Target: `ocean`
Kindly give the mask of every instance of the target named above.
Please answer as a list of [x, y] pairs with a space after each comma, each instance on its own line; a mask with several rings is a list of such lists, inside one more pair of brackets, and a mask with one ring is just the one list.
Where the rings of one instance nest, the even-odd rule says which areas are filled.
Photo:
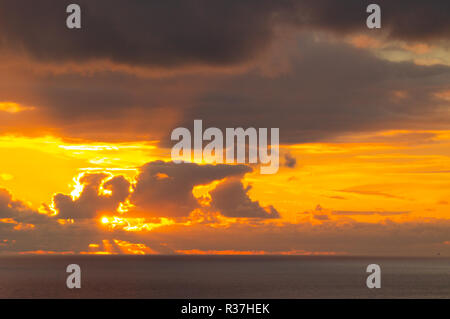
[[[0, 298], [173, 298], [180, 299], [213, 298], [289, 299], [332, 298], [450, 298], [450, 258], [335, 257], [323, 256], [6, 256], [0, 258]], [[66, 284], [66, 267], [70, 264], [78, 264], [81, 268], [81, 289], [67, 289]], [[370, 264], [378, 264], [381, 268], [381, 288], [369, 289], [366, 285], [366, 267]]]

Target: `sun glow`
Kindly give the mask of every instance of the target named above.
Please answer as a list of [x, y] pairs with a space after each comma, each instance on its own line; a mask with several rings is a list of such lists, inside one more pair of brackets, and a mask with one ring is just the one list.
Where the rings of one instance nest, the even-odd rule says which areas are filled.
[[[72, 199], [78, 198], [84, 188], [79, 181], [83, 173], [107, 173], [123, 175], [131, 180], [137, 173], [140, 166], [152, 160], [161, 159], [164, 152], [156, 146], [156, 142], [146, 141], [107, 143], [99, 143], [78, 139], [65, 139], [54, 136], [31, 137], [12, 135], [0, 135], [0, 167], [4, 169], [0, 173], [0, 187], [6, 188], [18, 198], [30, 202], [33, 208], [38, 209], [44, 203], [48, 204], [54, 194], [59, 192], [72, 195]], [[32, 158], [33, 165], [29, 165]], [[6, 167], [8, 171], [3, 171]]]
[[71, 186], [73, 187], [73, 191], [70, 193], [73, 200], [75, 200], [80, 197], [81, 193], [82, 193], [84, 188], [84, 184], [80, 183], [80, 179], [84, 176], [84, 173], [82, 173], [75, 177], [73, 179], [73, 183]]
[[23, 106], [19, 104], [12, 102], [0, 102], [0, 111], [6, 112], [9, 113], [16, 113], [28, 110], [32, 110], [35, 108], [33, 107]]
[[175, 224], [174, 220], [167, 218], [159, 218], [157, 222], [150, 222], [143, 218], [127, 218], [115, 216], [109, 217], [104, 216], [100, 220], [102, 224], [107, 226], [111, 229], [120, 229], [131, 232], [148, 231], [158, 228]]
[[142, 243], [133, 243], [128, 241], [116, 239], [105, 239], [100, 243], [102, 244], [92, 243], [88, 245], [89, 251], [81, 252], [81, 254], [94, 255], [109, 255], [122, 254], [139, 255], [158, 254], [158, 253], [146, 245]]

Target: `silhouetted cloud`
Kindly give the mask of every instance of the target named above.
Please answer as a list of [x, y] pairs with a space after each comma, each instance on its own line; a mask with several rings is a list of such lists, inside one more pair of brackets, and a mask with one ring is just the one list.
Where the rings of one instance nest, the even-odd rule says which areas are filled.
[[264, 0], [236, 1], [220, 1], [214, 2], [201, 0], [191, 1], [144, 1], [132, 0], [125, 2], [116, 0], [100, 1], [77, 0], [82, 9], [82, 30], [70, 30], [65, 26], [66, 7], [71, 1], [60, 1], [42, 0], [38, 5], [20, 0], [18, 1], [0, 1], [0, 23], [2, 47], [21, 48], [38, 60], [55, 62], [84, 61], [95, 59], [109, 59], [118, 63], [171, 67], [190, 64], [224, 65], [238, 63], [252, 57], [260, 50], [268, 45], [273, 31], [274, 20], [281, 21], [292, 9], [291, 1], [268, 1]]
[[18, 223], [32, 224], [30, 225], [43, 224], [49, 222], [49, 217], [46, 215], [40, 214], [29, 207], [22, 201], [13, 199], [9, 191], [5, 189], [0, 188], [0, 219], [8, 219], [12, 221], [9, 226], [16, 227]]
[[211, 205], [212, 209], [217, 209], [223, 216], [239, 218], [237, 217], [254, 218], [279, 218], [280, 216], [277, 210], [272, 205], [264, 208], [260, 205], [258, 201], [252, 201], [249, 197], [248, 193], [251, 188], [250, 185], [244, 188], [244, 186], [240, 180], [230, 179], [220, 184], [210, 193], [212, 198]]
[[[53, 199], [54, 207], [58, 213], [58, 218], [67, 219], [73, 219], [92, 218], [96, 217], [103, 212], [116, 212], [120, 203], [125, 201], [129, 194], [130, 183], [122, 176], [111, 177], [105, 174], [86, 174], [78, 181], [83, 185], [83, 189], [78, 198], [74, 199], [70, 196], [59, 193], [55, 195]], [[104, 194], [100, 193], [100, 186], [111, 194]]]
[[136, 206], [132, 213], [136, 215], [136, 212], [145, 216], [161, 216], [178, 217], [187, 216], [195, 209], [200, 207], [199, 203], [192, 193], [194, 186], [207, 184], [230, 177], [242, 176], [251, 171], [250, 167], [243, 165], [227, 165], [223, 164], [213, 165], [200, 165], [193, 163], [184, 163], [176, 164], [172, 162], [155, 161], [146, 164], [140, 170], [134, 190], [131, 196], [131, 203]]
[[[42, 0], [37, 4], [22, 0], [1, 0], [0, 5], [0, 47], [21, 50], [42, 61], [61, 62], [106, 59], [125, 64], [171, 67], [187, 65], [230, 65], [251, 59], [269, 46], [276, 28], [285, 25], [302, 30], [323, 30], [335, 33], [346, 33], [366, 31], [366, 8], [370, 1], [350, 0], [346, 1], [320, 0], [249, 0], [245, 1], [231, 0], [210, 1], [206, 0], [187, 1], [150, 1], [128, 0], [125, 4], [118, 0], [76, 1], [82, 7], [82, 30], [69, 30], [65, 25], [67, 0], [61, 1]], [[381, 0], [376, 2], [382, 7], [382, 31], [393, 38], [411, 40], [428, 40], [438, 38], [448, 38], [450, 29], [448, 21], [449, 4], [446, 0], [426, 1], [393, 1]]]
[[111, 215], [116, 214], [120, 204], [128, 200], [132, 204], [132, 208], [123, 217], [129, 217], [150, 218], [155, 217], [186, 217], [197, 208], [207, 209], [201, 205], [198, 198], [194, 197], [193, 192], [195, 186], [206, 185], [216, 181], [221, 181], [212, 192], [212, 208], [226, 217], [265, 218], [279, 218], [279, 213], [271, 206], [265, 208], [261, 207], [258, 202], [251, 201], [247, 193], [251, 186], [244, 188], [240, 179], [247, 173], [252, 172], [251, 168], [245, 165], [229, 165], [223, 164], [213, 165], [209, 164], [203, 165], [192, 163], [184, 163], [176, 164], [172, 162], [155, 161], [142, 165], [130, 192], [130, 182], [122, 176], [113, 177], [102, 173], [86, 173], [78, 180], [83, 189], [78, 196], [74, 198], [70, 195], [59, 193], [53, 197], [53, 203], [54, 209], [57, 213], [57, 218], [77, 220], [99, 218], [102, 214]]
[[289, 168], [295, 168], [297, 162], [296, 158], [291, 155], [290, 153], [286, 153], [284, 157], [285, 160], [284, 165], [285, 166]]

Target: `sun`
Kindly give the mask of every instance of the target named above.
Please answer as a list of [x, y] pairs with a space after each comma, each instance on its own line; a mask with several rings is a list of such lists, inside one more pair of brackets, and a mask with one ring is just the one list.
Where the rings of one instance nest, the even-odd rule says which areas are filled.
[[108, 224], [109, 223], [109, 219], [106, 217], [102, 217], [101, 222], [103, 224]]

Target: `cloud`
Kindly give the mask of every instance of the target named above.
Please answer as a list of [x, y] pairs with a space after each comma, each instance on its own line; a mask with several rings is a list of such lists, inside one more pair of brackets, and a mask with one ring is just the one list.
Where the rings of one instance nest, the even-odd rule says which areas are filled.
[[[366, 223], [348, 219], [344, 221], [322, 220], [321, 224], [305, 222], [297, 223], [270, 223], [264, 222], [252, 224], [250, 230], [248, 224], [236, 223], [223, 227], [215, 227], [205, 224], [199, 224], [188, 226], [172, 225], [162, 229], [157, 229], [141, 237], [144, 238], [157, 238], [165, 243], [174, 250], [229, 251], [264, 251], [270, 253], [297, 250], [316, 252], [330, 252], [345, 253], [350, 255], [375, 256], [435, 256], [437, 251], [446, 256], [450, 256], [450, 246], [443, 243], [449, 240], [450, 221], [446, 219], [428, 219], [404, 222], [394, 222], [389, 220], [379, 223]], [[205, 240], [205, 238], [212, 238], [215, 240]]]
[[[403, 222], [393, 222], [388, 219], [379, 223], [358, 222], [347, 218], [343, 220], [330, 220], [325, 217], [328, 211], [318, 206], [314, 211], [321, 224], [307, 222], [293, 223], [277, 221], [276, 223], [261, 219], [252, 223], [250, 232], [248, 223], [238, 222], [222, 227], [204, 223], [190, 224], [178, 223], [142, 232], [127, 232], [102, 228], [94, 219], [77, 219], [74, 223], [61, 224], [57, 222], [58, 216], [52, 217], [40, 214], [30, 209], [22, 202], [13, 199], [6, 190], [0, 190], [0, 253], [28, 252], [34, 251], [71, 252], [77, 253], [87, 251], [89, 244], [98, 243], [100, 251], [106, 243], [111, 245], [114, 252], [122, 252], [116, 243], [128, 243], [131, 249], [138, 243], [148, 251], [155, 253], [173, 254], [177, 251], [261, 251], [269, 253], [277, 253], [291, 251], [332, 252], [360, 255], [435, 256], [437, 251], [444, 255], [450, 255], [449, 239], [450, 221], [446, 219], [435, 219], [429, 218]], [[4, 218], [12, 218], [19, 222], [36, 224], [33, 229], [14, 229], [15, 225]], [[235, 183], [228, 182], [224, 188], [238, 188]]]
[[[265, 73], [267, 68], [279, 69], [270, 62], [260, 61], [253, 67], [241, 72], [229, 73], [203, 72], [165, 76], [144, 77], [119, 70], [93, 71], [88, 74], [74, 70], [62, 72], [34, 72], [18, 63], [5, 69], [15, 75], [0, 83], [0, 99], [13, 101], [21, 105], [35, 105], [33, 112], [9, 113], [0, 119], [0, 132], [28, 134], [55, 134], [94, 140], [159, 140], [162, 148], [174, 145], [170, 140], [170, 131], [177, 127], [192, 127], [194, 119], [202, 119], [205, 127], [280, 127], [280, 143], [292, 144], [328, 140], [339, 135], [393, 129], [429, 129], [431, 125], [435, 130], [447, 128], [449, 118], [443, 110], [448, 107], [449, 101], [436, 98], [435, 94], [442, 91], [450, 77], [450, 68], [442, 65], [428, 66], [419, 66], [412, 63], [396, 63], [383, 60], [364, 50], [355, 48], [345, 43], [333, 42], [321, 37], [304, 34], [281, 42], [269, 54], [271, 60], [286, 60], [287, 67], [283, 74], [269, 76]], [[394, 95], [399, 91], [406, 92], [401, 100]], [[6, 58], [2, 62], [8, 64]]]
[[[101, 174], [85, 174], [79, 179], [79, 183], [83, 185], [83, 189], [79, 197], [74, 199], [70, 196], [59, 193], [54, 196], [53, 201], [54, 207], [58, 214], [58, 218], [65, 219], [73, 219], [94, 218], [104, 212], [116, 212], [120, 203], [125, 201], [129, 195], [130, 183], [122, 176], [111, 177], [110, 175], [99, 173]], [[101, 189], [105, 190], [105, 193], [100, 193]]]
[[[308, 36], [302, 36], [297, 43], [297, 55], [289, 60], [290, 67], [287, 73], [277, 77], [266, 77], [255, 71], [236, 75], [217, 82], [195, 100], [194, 106], [184, 111], [184, 121], [180, 126], [191, 127], [193, 119], [203, 119], [204, 125], [222, 128], [231, 127], [280, 127], [280, 143], [300, 143], [324, 140], [345, 134], [393, 129], [409, 129], [433, 127], [445, 128], [448, 118], [441, 110], [449, 105], [444, 101], [437, 102], [433, 94], [441, 89], [450, 78], [450, 68], [443, 66], [424, 67], [405, 62], [395, 63], [380, 59], [364, 50], [356, 49], [344, 44], [321, 41]], [[394, 91], [403, 90], [409, 94], [401, 100], [394, 98]]]
[[20, 105], [16, 103], [10, 102], [0, 102], [0, 111], [10, 113], [16, 113], [28, 110], [32, 110], [34, 108]]
[[286, 153], [284, 157], [285, 160], [284, 165], [285, 166], [289, 168], [295, 168], [297, 162], [296, 158], [291, 155], [290, 153]]
[[33, 225], [46, 223], [49, 221], [48, 216], [38, 213], [30, 208], [23, 202], [19, 200], [14, 200], [9, 192], [5, 189], [0, 188], [0, 219], [13, 221], [12, 225], [16, 225], [20, 223], [29, 224]]
[[361, 185], [363, 186], [349, 188], [340, 190], [338, 191], [343, 192], [356, 194], [374, 196], [378, 196], [387, 198], [400, 199], [405, 199], [404, 197], [395, 195], [380, 191], [368, 189], [369, 187], [370, 189], [371, 185]]
[[278, 15], [287, 15], [292, 7], [291, 1], [280, 0], [276, 2], [264, 0], [238, 1], [220, 1], [214, 2], [201, 0], [192, 2], [177, 1], [161, 2], [130, 0], [125, 5], [121, 0], [93, 1], [77, 0], [82, 9], [82, 30], [70, 30], [65, 26], [66, 6], [72, 2], [44, 0], [37, 6], [31, 6], [28, 2], [21, 0], [13, 2], [1, 0], [0, 5], [0, 28], [3, 48], [7, 47], [15, 49], [23, 48], [26, 52], [38, 60], [55, 62], [86, 61], [98, 59], [109, 59], [115, 62], [136, 65], [172, 67], [197, 64], [216, 65], [226, 65], [240, 62], [255, 55], [268, 44], [272, 35], [274, 20], [283, 20]]
[[[450, 32], [450, 26], [447, 13], [450, 9], [450, 4], [444, 0], [432, 1], [424, 2], [420, 0], [404, 1], [380, 0], [376, 2], [381, 7], [382, 25], [381, 32], [394, 39], [402, 40], [425, 41], [429, 41], [439, 39], [448, 39]], [[297, 25], [304, 26], [314, 29], [324, 29], [328, 31], [343, 34], [358, 31], [366, 31], [366, 27], [365, 20], [368, 15], [366, 12], [366, 7], [374, 1], [369, 1], [351, 0], [343, 2], [339, 2], [331, 0], [305, 0], [296, 2], [299, 13], [297, 20]]]
[[192, 193], [194, 186], [210, 184], [211, 182], [220, 180], [231, 177], [241, 177], [246, 173], [252, 171], [250, 167], [243, 165], [227, 165], [223, 164], [215, 165], [200, 165], [193, 163], [184, 163], [176, 164], [172, 162], [155, 161], [148, 163], [141, 168], [139, 174], [136, 179], [137, 181], [130, 199], [132, 204], [137, 207], [131, 213], [135, 214], [137, 213], [146, 216], [159, 216], [180, 217], [187, 216], [195, 209], [200, 207], [199, 203]]
[[344, 200], [348, 199], [342, 196], [339, 196], [334, 195], [330, 196], [324, 196], [332, 199], [343, 200]]
[[[39, 135], [51, 134], [69, 138], [78, 137], [94, 140], [161, 140], [161, 147], [170, 147], [170, 130], [179, 126], [190, 127], [195, 119], [203, 119], [205, 126], [226, 127], [280, 127], [281, 144], [292, 144], [331, 139], [343, 134], [391, 129], [448, 129], [448, 101], [444, 94], [450, 78], [450, 68], [443, 65], [421, 66], [406, 62], [391, 62], [374, 55], [370, 51], [348, 45], [346, 34], [369, 34], [377, 41], [384, 41], [384, 37], [409, 43], [386, 42], [411, 50], [434, 50], [434, 44], [447, 48], [449, 36], [449, 1], [378, 1], [382, 8], [382, 30], [368, 30], [365, 25], [367, 1], [301, 0], [200, 1], [191, 2], [171, 1], [160, 2], [129, 0], [124, 11], [123, 0], [79, 1], [83, 10], [83, 30], [68, 30], [65, 26], [65, 8], [69, 1], [41, 0], [37, 6], [23, 0], [0, 0], [0, 73], [9, 75], [0, 80], [0, 114], [0, 132]], [[9, 241], [6, 250], [15, 251], [27, 250], [84, 251], [89, 243], [118, 239], [131, 243], [142, 242], [152, 249], [163, 251], [198, 249], [227, 251], [240, 249], [282, 251], [294, 249], [347, 251], [351, 253], [391, 253], [395, 251], [426, 254], [448, 240], [448, 220], [423, 220], [401, 224], [386, 221], [377, 225], [354, 222], [346, 215], [380, 215], [388, 217], [409, 212], [393, 211], [317, 210], [310, 214], [321, 225], [299, 224], [269, 225], [280, 215], [273, 206], [264, 207], [249, 197], [249, 187], [243, 187], [242, 176], [252, 170], [245, 166], [183, 164], [176, 166], [170, 163], [152, 162], [142, 167], [135, 186], [121, 176], [114, 177], [102, 174], [87, 174], [80, 181], [84, 188], [78, 197], [58, 193], [53, 200], [58, 216], [52, 217], [40, 214], [4, 190], [0, 191], [0, 235]], [[164, 216], [172, 218], [186, 217], [195, 209], [207, 210], [192, 193], [195, 186], [213, 183], [219, 183], [211, 193], [211, 208], [228, 217], [253, 217], [252, 228], [239, 222], [226, 229], [214, 228], [211, 221], [190, 227], [169, 225], [148, 233], [131, 234], [119, 231], [110, 232], [99, 227], [97, 217], [103, 213], [115, 213], [120, 203], [128, 199], [135, 206], [127, 216], [148, 218]], [[372, 141], [427, 142], [435, 139], [428, 133], [398, 135]], [[382, 190], [353, 188], [342, 191], [363, 195], [403, 199]], [[73, 224], [58, 224], [60, 218], [75, 219]], [[295, 166], [295, 159], [285, 157], [287, 166]], [[163, 239], [169, 246], [160, 245]]]
[[332, 210], [323, 208], [321, 205], [317, 205], [314, 210], [301, 213], [299, 214], [312, 215], [315, 219], [324, 221], [325, 220], [332, 220], [329, 218], [333, 215], [334, 216], [369, 216], [371, 215], [386, 216], [405, 215], [411, 213], [408, 211], [395, 211], [381, 210], [377, 211], [373, 210], [364, 211], [362, 210], [358, 211], [354, 210]]
[[315, 214], [313, 215], [315, 219], [322, 221], [329, 220], [329, 216], [325, 214]]
[[74, 247], [88, 241], [90, 236], [86, 236], [87, 233], [92, 233], [86, 225], [77, 225], [71, 228], [71, 230], [67, 227], [59, 224], [55, 218], [40, 213], [30, 208], [22, 201], [13, 199], [11, 194], [6, 189], [0, 189], [0, 253], [8, 253], [33, 250], [50, 250], [63, 251]]
[[[41, 0], [39, 6], [34, 6], [23, 0], [10, 1], [2, 0], [0, 6], [1, 47], [17, 51], [24, 50], [28, 54], [41, 61], [61, 62], [84, 61], [107, 59], [120, 63], [135, 65], [173, 67], [188, 65], [227, 65], [239, 63], [251, 59], [267, 48], [274, 36], [276, 29], [286, 25], [301, 30], [321, 30], [343, 34], [366, 31], [365, 18], [368, 1], [351, 0], [343, 2], [328, 0], [317, 1], [305, 0], [252, 0], [248, 1], [228, 0], [211, 1], [201, 0], [192, 2], [178, 1], [159, 2], [132, 0], [127, 1], [126, 6], [119, 0], [76, 1], [82, 7], [82, 30], [69, 30], [65, 25], [66, 14], [65, 10], [70, 1]], [[389, 1], [379, 0], [378, 4], [382, 7], [382, 32], [395, 39], [416, 40], [447, 39], [450, 31], [447, 13], [450, 7], [446, 0], [425, 2], [417, 0], [411, 1]]]
[[332, 214], [335, 215], [374, 215], [385, 216], [400, 215], [409, 214], [409, 212], [407, 211], [349, 211], [339, 210], [337, 211], [333, 211]]
[[[71, 211], [66, 210], [55, 216], [44, 215], [29, 207], [22, 201], [13, 199], [11, 194], [6, 189], [0, 189], [0, 254], [5, 254], [21, 252], [46, 252], [61, 253], [65, 252], [78, 253], [89, 250], [89, 243], [101, 243], [105, 240], [115, 246], [115, 238], [120, 237], [119, 243], [123, 241], [133, 243], [136, 239], [133, 234], [125, 232], [112, 232], [105, 228], [102, 228], [96, 220], [88, 218], [88, 214], [92, 213], [92, 209], [87, 202], [77, 203], [78, 210], [70, 206]], [[119, 184], [126, 184], [118, 179], [111, 179], [104, 182], [104, 188], [116, 192], [116, 197], [120, 197], [119, 192], [125, 192], [124, 188], [120, 189]], [[98, 184], [101, 179], [105, 177], [99, 175], [85, 176], [81, 180], [88, 189], [95, 188], [93, 184]], [[148, 239], [147, 243], [163, 251], [167, 250], [158, 243]], [[75, 218], [74, 223], [59, 223], [60, 218]], [[98, 205], [98, 201], [105, 198], [93, 200], [93, 206], [106, 208], [106, 204]], [[91, 190], [85, 190], [84, 201]], [[91, 193], [91, 198], [96, 197]], [[120, 247], [115, 247], [120, 252]], [[84, 209], [89, 210], [87, 214]]]
[[264, 208], [260, 205], [258, 201], [252, 201], [247, 193], [252, 189], [250, 185], [244, 188], [244, 186], [240, 180], [234, 179], [230, 179], [221, 183], [212, 191], [210, 193], [212, 199], [211, 204], [212, 209], [216, 209], [223, 215], [227, 217], [242, 218], [240, 217], [251, 218], [279, 218], [280, 216], [277, 210], [272, 205]]
[[121, 203], [128, 201], [131, 207], [124, 217], [152, 218], [157, 217], [168, 217], [172, 218], [187, 217], [196, 209], [202, 209], [206, 212], [209, 208], [202, 205], [193, 193], [194, 186], [207, 185], [213, 182], [220, 182], [211, 194], [212, 200], [212, 208], [227, 217], [266, 218], [279, 218], [279, 213], [271, 206], [264, 208], [260, 206], [258, 202], [251, 201], [247, 194], [251, 187], [244, 188], [240, 180], [245, 174], [251, 172], [251, 168], [245, 165], [206, 164], [184, 163], [176, 164], [172, 162], [154, 161], [142, 166], [136, 178], [136, 182], [132, 184], [123, 176], [113, 176], [102, 173], [86, 173], [79, 178], [78, 182], [82, 189], [76, 197], [59, 193], [53, 197], [53, 207], [59, 219], [72, 219], [76, 220], [97, 218], [104, 214], [109, 215], [116, 214]]

